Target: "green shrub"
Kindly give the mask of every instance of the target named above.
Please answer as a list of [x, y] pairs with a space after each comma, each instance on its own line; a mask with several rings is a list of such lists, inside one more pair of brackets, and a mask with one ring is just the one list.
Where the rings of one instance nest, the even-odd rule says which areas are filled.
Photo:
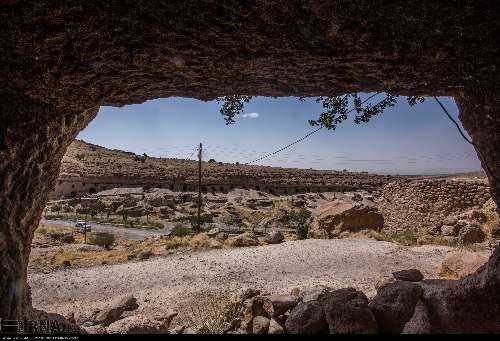
[[309, 225], [305, 224], [307, 225], [299, 225], [296, 229], [296, 235], [299, 240], [303, 240], [308, 238]]
[[43, 228], [40, 228], [36, 231], [45, 236], [47, 233], [48, 232], [47, 229]]
[[183, 224], [181, 223], [179, 223], [175, 225], [171, 232], [171, 235], [174, 236], [181, 237], [189, 235], [191, 233], [191, 229]]
[[311, 217], [311, 212], [305, 209], [301, 209], [299, 210], [293, 210], [287, 213], [281, 218], [281, 222], [290, 228], [295, 229], [296, 233], [298, 239], [307, 239]]
[[115, 238], [114, 234], [106, 232], [96, 232], [96, 233], [90, 235], [89, 242], [92, 244], [97, 245], [103, 247], [107, 249], [114, 243], [115, 239]]

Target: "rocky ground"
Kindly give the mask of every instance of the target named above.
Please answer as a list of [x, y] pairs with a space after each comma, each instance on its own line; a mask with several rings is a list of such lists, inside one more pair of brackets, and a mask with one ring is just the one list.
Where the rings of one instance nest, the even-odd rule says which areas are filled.
[[133, 295], [138, 301], [140, 307], [131, 314], [151, 317], [168, 313], [173, 310], [180, 313], [173, 323], [197, 323], [208, 312], [203, 312], [205, 306], [212, 310], [212, 314], [221, 314], [220, 302], [225, 302], [229, 296], [244, 287], [256, 288], [269, 293], [279, 293], [288, 292], [297, 286], [301, 288], [318, 285], [324, 285], [334, 288], [352, 287], [363, 291], [369, 296], [374, 296], [377, 280], [397, 270], [412, 268], [417, 268], [428, 278], [438, 277], [437, 271], [444, 257], [453, 248], [442, 246], [403, 247], [392, 243], [376, 241], [368, 238], [290, 241], [275, 245], [222, 249], [198, 252], [180, 250], [167, 256], [147, 260], [77, 269], [66, 269], [49, 273], [31, 273], [29, 279], [35, 308], [62, 314], [74, 313], [77, 323], [90, 326], [96, 314], [114, 301], [126, 295]]

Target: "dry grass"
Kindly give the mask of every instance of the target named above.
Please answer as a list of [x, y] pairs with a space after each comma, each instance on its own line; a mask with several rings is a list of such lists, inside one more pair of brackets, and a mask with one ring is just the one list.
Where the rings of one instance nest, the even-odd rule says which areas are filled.
[[230, 322], [239, 316], [241, 306], [232, 302], [225, 292], [224, 294], [208, 292], [202, 299], [195, 304], [190, 304], [187, 319], [189, 325], [197, 326], [200, 333], [205, 334], [221, 334], [228, 329]]
[[[160, 239], [153, 238], [140, 241], [133, 240], [117, 237], [112, 247], [108, 250], [103, 248], [84, 250], [84, 236], [70, 228], [50, 225], [41, 225], [35, 232], [33, 241], [41, 244], [48, 243], [49, 245], [54, 244], [45, 236], [49, 233], [72, 233], [75, 237], [75, 243], [71, 244], [66, 244], [54, 243], [55, 247], [52, 247], [34, 252], [30, 255], [30, 262], [32, 266], [40, 271], [51, 271], [66, 267], [65, 264], [70, 264], [71, 268], [95, 266], [105, 264], [115, 264], [130, 261], [130, 255], [136, 255], [146, 249], [151, 249], [154, 255], [166, 256], [169, 250], [186, 247], [190, 247], [194, 250], [201, 250], [214, 247], [208, 242], [210, 239], [206, 234], [202, 233], [194, 236], [186, 236], [182, 237], [174, 236], [168, 238]], [[93, 232], [87, 234], [87, 241], [92, 240]]]

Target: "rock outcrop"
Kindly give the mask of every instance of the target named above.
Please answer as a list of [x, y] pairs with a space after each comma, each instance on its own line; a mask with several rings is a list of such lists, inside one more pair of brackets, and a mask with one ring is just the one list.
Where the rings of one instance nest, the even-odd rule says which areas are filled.
[[439, 274], [446, 277], [450, 279], [460, 279], [465, 277], [473, 273], [486, 263], [489, 258], [485, 255], [480, 253], [467, 251], [463, 250], [464, 251], [458, 251], [448, 252], [442, 262], [439, 270]]
[[381, 230], [384, 224], [384, 217], [380, 214], [375, 206], [357, 202], [345, 199], [341, 201], [337, 199], [320, 206], [314, 211], [314, 218], [309, 235], [313, 237], [317, 236], [321, 237], [325, 234], [321, 230], [326, 231], [329, 237], [334, 237], [338, 236], [343, 232], [355, 232], [366, 229], [370, 229], [378, 231]]

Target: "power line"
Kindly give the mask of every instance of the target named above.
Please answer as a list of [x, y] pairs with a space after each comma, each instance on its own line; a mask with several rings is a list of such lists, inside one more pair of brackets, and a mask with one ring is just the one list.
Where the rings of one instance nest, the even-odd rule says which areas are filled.
[[455, 125], [460, 134], [466, 142], [467, 142], [472, 145], [481, 158], [484, 163], [485, 167], [487, 171], [493, 178], [496, 182], [500, 182], [500, 181], [491, 170], [487, 161], [480, 147], [471, 140], [466, 137], [466, 136], [454, 118], [450, 115], [448, 111], [445, 107], [439, 100], [436, 96], [433, 96], [436, 101], [447, 116]]
[[[280, 152], [302, 141], [324, 128], [323, 126], [320, 127], [310, 132], [301, 138], [275, 151], [265, 155], [261, 157], [247, 163], [245, 164], [249, 164], [257, 162], [271, 156], [275, 155]], [[363, 104], [379, 94], [381, 93], [379, 92], [376, 93], [370, 96], [362, 102], [360, 103]], [[355, 110], [355, 107], [347, 112], [347, 114]]]

